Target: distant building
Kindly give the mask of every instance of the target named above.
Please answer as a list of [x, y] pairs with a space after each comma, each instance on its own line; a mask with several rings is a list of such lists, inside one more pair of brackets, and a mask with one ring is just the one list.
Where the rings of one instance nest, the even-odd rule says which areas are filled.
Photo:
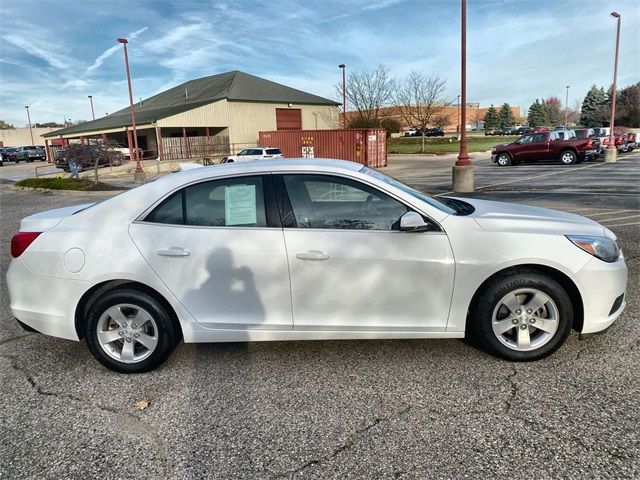
[[[138, 145], [145, 153], [145, 158], [158, 156], [162, 159], [184, 158], [233, 153], [243, 148], [257, 145], [259, 131], [298, 129], [329, 129], [338, 126], [338, 109], [339, 103], [277, 83], [238, 71], [233, 71], [189, 81], [134, 104]], [[53, 131], [42, 136], [49, 142], [65, 143], [71, 139], [83, 141], [100, 138], [116, 140], [119, 144], [127, 146], [132, 132], [129, 106], [96, 120]]]

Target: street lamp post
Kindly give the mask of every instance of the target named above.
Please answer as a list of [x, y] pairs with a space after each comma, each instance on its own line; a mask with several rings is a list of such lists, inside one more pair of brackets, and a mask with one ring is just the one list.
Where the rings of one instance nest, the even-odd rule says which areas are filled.
[[565, 128], [568, 128], [568, 95], [570, 86], [568, 84], [566, 87], [566, 91], [565, 110], [565, 120], [564, 124]]
[[342, 109], [343, 109], [342, 113], [342, 117], [343, 129], [346, 129], [347, 126], [346, 121], [346, 72], [345, 74], [346, 68], [346, 64], [341, 64], [337, 66], [342, 70], [342, 92], [343, 102]]
[[616, 162], [617, 152], [615, 144], [615, 138], [614, 134], [615, 122], [616, 94], [617, 71], [618, 65], [619, 44], [620, 38], [621, 15], [616, 12], [611, 12], [611, 16], [617, 19], [617, 26], [616, 41], [614, 65], [614, 73], [613, 82], [612, 101], [611, 110], [610, 131], [609, 144], [605, 152], [605, 162], [609, 162], [611, 163]]
[[[460, 148], [458, 157], [452, 172], [453, 188], [455, 192], [472, 192], [474, 189], [474, 171], [467, 152], [466, 133], [466, 108], [461, 108], [460, 135]], [[466, 107], [466, 0], [461, 0], [461, 100], [461, 105]]]
[[116, 42], [123, 44], [124, 52], [125, 65], [130, 103], [130, 113], [132, 125], [134, 145], [134, 155], [136, 163], [134, 174], [134, 181], [137, 183], [145, 183], [145, 174], [140, 162], [138, 144], [134, 110], [132, 89], [129, 66], [127, 44], [128, 40], [124, 38], [118, 38]]
[[88, 95], [88, 97], [90, 101], [91, 111], [92, 115], [92, 119], [95, 120], [95, 116], [93, 104], [92, 98], [94, 97], [92, 95]]
[[457, 95], [457, 122], [456, 127], [457, 139], [460, 140], [460, 103], [461, 95]]
[[26, 112], [27, 110], [28, 123], [30, 132], [31, 144], [32, 145], [34, 145], [34, 141], [31, 122], [30, 118], [29, 107], [30, 106], [25, 106]]

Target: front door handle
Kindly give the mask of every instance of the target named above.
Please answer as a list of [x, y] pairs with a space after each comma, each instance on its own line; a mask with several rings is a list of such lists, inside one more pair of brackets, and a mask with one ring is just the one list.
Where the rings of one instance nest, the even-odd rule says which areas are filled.
[[331, 256], [323, 252], [318, 250], [311, 250], [307, 252], [296, 253], [296, 258], [306, 260], [328, 260]]
[[157, 250], [157, 254], [162, 256], [166, 256], [181, 257], [190, 255], [190, 251], [186, 250], [181, 247], [170, 247], [167, 249], [159, 249]]

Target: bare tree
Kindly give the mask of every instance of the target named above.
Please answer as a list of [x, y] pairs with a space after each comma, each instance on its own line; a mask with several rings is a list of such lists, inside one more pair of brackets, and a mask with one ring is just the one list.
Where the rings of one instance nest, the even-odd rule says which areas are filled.
[[[416, 71], [411, 71], [408, 77], [397, 86], [394, 96], [394, 102], [397, 110], [407, 124], [422, 131], [431, 123], [435, 116], [443, 112], [445, 108], [446, 103], [443, 98], [443, 93], [445, 88], [446, 82], [437, 75], [428, 76]], [[423, 134], [421, 152], [424, 152], [425, 141]]]
[[484, 122], [484, 117], [485, 115], [481, 112], [479, 108], [476, 108], [472, 114], [472, 120], [474, 127], [474, 128], [479, 129], [479, 125]]
[[[347, 107], [355, 113], [350, 115], [349, 123], [353, 123], [363, 127], [378, 127], [380, 122], [380, 109], [390, 103], [395, 85], [395, 81], [386, 67], [380, 65], [374, 70], [364, 69], [352, 72], [347, 75], [346, 87]], [[342, 85], [340, 84], [335, 86], [338, 94], [342, 100]]]
[[450, 123], [448, 114], [442, 113], [433, 116], [432, 122], [435, 126], [444, 130], [449, 124]]

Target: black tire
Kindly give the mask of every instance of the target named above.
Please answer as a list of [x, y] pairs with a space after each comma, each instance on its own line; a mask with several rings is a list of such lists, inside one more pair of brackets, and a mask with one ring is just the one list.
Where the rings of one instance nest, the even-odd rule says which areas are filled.
[[[161, 303], [152, 296], [148, 294], [132, 288], [120, 288], [106, 293], [93, 303], [88, 311], [85, 336], [87, 345], [91, 353], [98, 361], [111, 370], [121, 373], [141, 373], [155, 369], [168, 358], [180, 339], [180, 333], [179, 328]], [[120, 361], [108, 354], [98, 340], [98, 330], [101, 318], [111, 307], [124, 304], [145, 310], [152, 318], [158, 330], [152, 333], [157, 337], [157, 344], [149, 356], [134, 363], [127, 363]], [[113, 346], [117, 349], [119, 345], [124, 345], [124, 338], [113, 342]], [[134, 347], [137, 341], [133, 341]]]
[[[468, 328], [472, 340], [483, 349], [492, 355], [512, 361], [535, 361], [550, 355], [563, 345], [571, 330], [574, 316], [572, 303], [564, 288], [557, 282], [548, 276], [532, 270], [522, 270], [513, 272], [497, 277], [485, 287], [471, 307], [470, 324]], [[514, 292], [530, 290], [541, 292], [549, 298], [557, 309], [557, 328], [553, 334], [548, 334], [546, 343], [541, 344], [539, 348], [523, 351], [513, 347], [511, 348], [502, 343], [493, 329], [494, 312], [506, 308], [500, 301]], [[517, 324], [513, 327], [514, 331], [506, 332], [502, 335], [517, 335], [517, 328], [525, 328], [521, 325]], [[543, 330], [536, 330], [532, 324], [533, 335], [544, 335]], [[536, 337], [531, 336], [532, 344]], [[541, 341], [545, 338], [537, 336]], [[526, 297], [526, 292], [521, 295]]]
[[500, 167], [508, 166], [512, 164], [512, 161], [510, 156], [506, 153], [502, 153], [497, 155], [496, 160], [496, 164]]
[[565, 150], [561, 152], [560, 156], [560, 160], [562, 164], [567, 165], [572, 165], [577, 163], [578, 159], [578, 157], [576, 153], [572, 150]]

